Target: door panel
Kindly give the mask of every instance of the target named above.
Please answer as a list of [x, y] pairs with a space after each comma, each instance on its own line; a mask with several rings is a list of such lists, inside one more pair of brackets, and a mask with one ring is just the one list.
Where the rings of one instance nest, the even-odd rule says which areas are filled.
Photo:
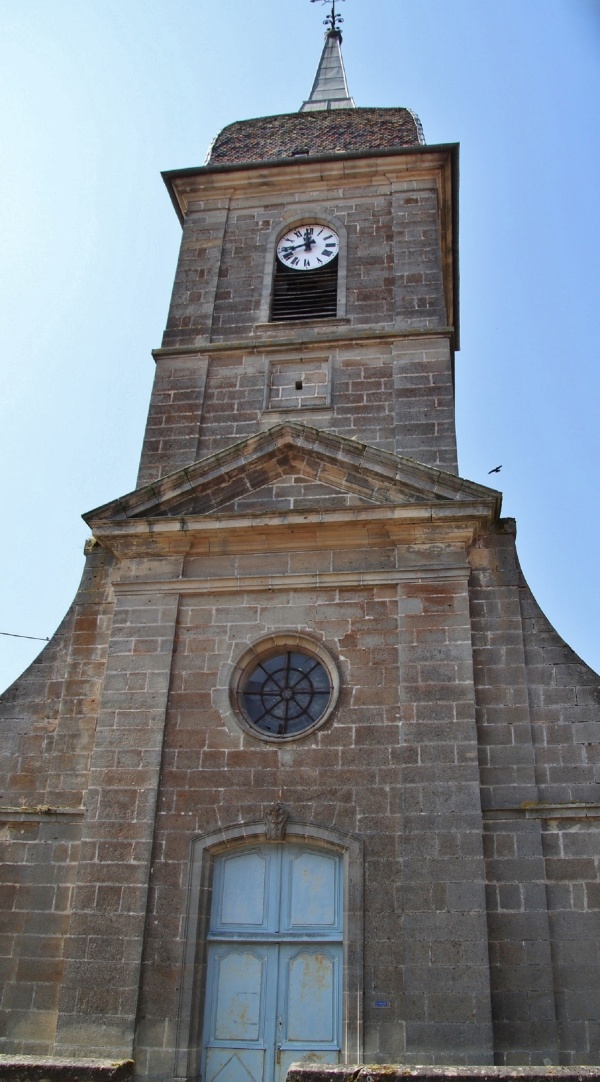
[[206, 1082], [263, 1082], [264, 1060], [264, 1051], [235, 1050], [227, 1049], [209, 1049], [207, 1055]]
[[216, 1013], [214, 1031], [215, 1040], [237, 1041], [256, 1041], [260, 1036], [261, 1002], [264, 985], [263, 978], [265, 959], [259, 958], [253, 952], [232, 950], [215, 961], [215, 976]]
[[339, 858], [309, 850], [297, 851], [289, 853], [285, 862], [282, 898], [282, 928], [297, 931], [301, 929], [327, 931], [341, 930], [341, 878], [339, 872]]
[[213, 891], [213, 916], [210, 926], [215, 930], [233, 931], [246, 929], [254, 931], [269, 930], [270, 901], [269, 888], [271, 878], [270, 867], [272, 854], [262, 853], [258, 849], [251, 851], [224, 856], [217, 866]]
[[336, 951], [335, 957], [333, 949], [305, 948], [296, 949], [282, 946], [280, 966], [280, 1000], [283, 992], [283, 1012], [285, 1039], [286, 1043], [293, 1042], [304, 1049], [309, 1048], [315, 1049], [323, 1043], [335, 1044], [339, 1030], [339, 971], [341, 960], [341, 946], [332, 945]]
[[325, 945], [281, 945], [279, 964], [279, 995], [278, 1008], [282, 1024], [279, 1034], [276, 1055], [275, 1082], [285, 1082], [287, 1070], [292, 1062], [335, 1064], [339, 1062], [341, 1047], [341, 984], [342, 944], [329, 943]]
[[[206, 992], [205, 1029], [205, 1061], [203, 1078], [208, 1082], [243, 1082], [247, 1077], [255, 1082], [270, 1082], [270, 1076], [265, 1066], [266, 1050], [273, 1048], [276, 1002], [278, 948], [276, 944], [254, 944], [213, 943], [209, 949]], [[269, 1063], [273, 1055], [269, 1052]]]

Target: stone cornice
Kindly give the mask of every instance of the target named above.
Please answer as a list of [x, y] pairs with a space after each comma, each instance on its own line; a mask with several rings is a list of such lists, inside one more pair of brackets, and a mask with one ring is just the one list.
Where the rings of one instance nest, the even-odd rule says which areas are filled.
[[183, 220], [195, 198], [228, 194], [241, 189], [276, 190], [280, 188], [284, 190], [300, 185], [304, 188], [321, 184], [330, 189], [338, 184], [364, 183], [378, 176], [392, 183], [411, 174], [411, 178], [430, 175], [432, 171], [445, 169], [454, 164], [458, 153], [458, 144], [449, 144], [412, 146], [369, 151], [338, 153], [302, 158], [281, 159], [250, 163], [216, 165], [165, 171], [162, 175], [179, 217]]
[[244, 593], [268, 590], [334, 589], [350, 587], [354, 588], [394, 584], [401, 582], [467, 580], [470, 572], [468, 566], [452, 566], [448, 567], [422, 567], [409, 569], [341, 572], [324, 572], [255, 576], [219, 576], [203, 578], [184, 578], [165, 580], [146, 579], [126, 580], [115, 584], [115, 593], [120, 595], [167, 594], [194, 595], [209, 593]]
[[261, 354], [266, 352], [291, 350], [297, 356], [299, 348], [306, 350], [320, 350], [347, 345], [351, 347], [363, 345], [373, 342], [418, 340], [420, 344], [425, 340], [453, 340], [454, 331], [452, 327], [419, 329], [415, 328], [404, 329], [391, 326], [381, 329], [353, 327], [348, 320], [317, 321], [319, 322], [296, 324], [295, 328], [287, 328], [285, 324], [256, 324], [256, 335], [222, 341], [200, 339], [193, 345], [162, 347], [152, 350], [152, 355], [156, 361], [166, 358], [204, 355], [233, 354]]
[[492, 500], [476, 502], [459, 501], [423, 506], [415, 505], [330, 511], [267, 513], [259, 515], [223, 515], [96, 520], [88, 519], [97, 541], [119, 558], [166, 555], [244, 553], [326, 548], [343, 549], [389, 545], [418, 544], [456, 544], [467, 546], [480, 534], [491, 527], [496, 517], [496, 503]]

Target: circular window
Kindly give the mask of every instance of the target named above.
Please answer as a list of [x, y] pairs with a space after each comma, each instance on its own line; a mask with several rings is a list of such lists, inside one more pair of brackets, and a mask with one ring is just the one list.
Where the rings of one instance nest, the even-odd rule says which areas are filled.
[[237, 706], [247, 724], [254, 732], [271, 739], [292, 739], [302, 735], [324, 721], [334, 707], [338, 685], [337, 674], [330, 661], [319, 648], [309, 652], [298, 645], [289, 648], [284, 642], [260, 655], [253, 651], [251, 657], [243, 667], [236, 694]]

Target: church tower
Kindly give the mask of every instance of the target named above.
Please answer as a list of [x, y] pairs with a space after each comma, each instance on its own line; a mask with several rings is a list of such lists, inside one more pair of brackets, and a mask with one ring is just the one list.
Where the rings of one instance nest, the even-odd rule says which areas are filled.
[[334, 4], [314, 85], [300, 112], [232, 123], [217, 136], [206, 165], [164, 174], [183, 235], [135, 490], [84, 516], [92, 533], [80, 592], [52, 643], [0, 701], [7, 912], [7, 981], [2, 1014], [7, 1057], [30, 1056], [58, 1079], [65, 1059], [79, 1063], [88, 1078], [200, 1079], [204, 1082], [284, 1082], [291, 1063], [334, 1064], [470, 1065], [593, 1064], [600, 1053], [598, 939], [599, 878], [597, 752], [600, 681], [565, 645], [537, 608], [517, 565], [514, 522], [500, 518], [501, 494], [458, 476], [454, 414], [454, 359], [458, 341], [458, 147], [426, 144], [419, 119], [407, 108], [357, 108], [349, 95]]

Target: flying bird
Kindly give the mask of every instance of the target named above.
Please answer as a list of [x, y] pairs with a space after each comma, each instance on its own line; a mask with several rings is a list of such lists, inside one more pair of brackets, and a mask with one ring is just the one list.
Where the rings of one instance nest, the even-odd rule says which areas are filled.
[[501, 471], [503, 465], [500, 465], [496, 467], [487, 472], [489, 473], [487, 474], [498, 473]]

